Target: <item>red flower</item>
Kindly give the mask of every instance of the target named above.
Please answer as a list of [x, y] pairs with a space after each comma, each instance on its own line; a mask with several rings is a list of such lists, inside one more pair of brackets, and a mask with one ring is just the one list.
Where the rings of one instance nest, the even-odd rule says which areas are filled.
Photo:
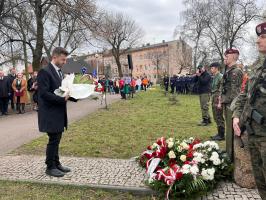
[[186, 155], [187, 157], [188, 158], [193, 158], [193, 154], [194, 153], [190, 152]]
[[199, 139], [195, 139], [192, 144], [193, 144], [194, 147], [195, 144], [199, 144], [201, 141]]
[[185, 161], [184, 164], [190, 164], [190, 161]]
[[147, 147], [148, 150], [152, 150], [152, 147], [150, 146]]
[[171, 168], [175, 165], [177, 164], [175, 159], [170, 159], [168, 162], [169, 167]]
[[177, 173], [176, 174], [176, 180], [180, 180], [183, 176], [183, 173], [179, 172]]

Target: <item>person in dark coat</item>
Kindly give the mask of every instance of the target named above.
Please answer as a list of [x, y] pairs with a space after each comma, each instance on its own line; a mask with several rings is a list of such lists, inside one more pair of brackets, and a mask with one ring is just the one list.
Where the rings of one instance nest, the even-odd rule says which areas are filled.
[[200, 65], [199, 64], [198, 69], [196, 75], [195, 81], [197, 82], [198, 86], [198, 91], [200, 99], [200, 103], [202, 115], [202, 120], [198, 125], [202, 126], [206, 126], [210, 124], [211, 122], [211, 120], [209, 112], [209, 105], [211, 89], [211, 83], [212, 79], [210, 75], [207, 71], [204, 66]]
[[12, 84], [15, 79], [16, 79], [16, 75], [17, 73], [15, 68], [11, 68], [9, 72], [8, 77], [10, 84], [10, 91], [9, 100], [11, 103], [11, 109], [14, 110], [15, 110], [14, 97], [14, 92], [12, 88]]
[[169, 84], [169, 77], [166, 75], [165, 75], [163, 80], [164, 84], [165, 91], [168, 92]]
[[176, 80], [177, 76], [175, 74], [174, 76], [170, 78], [170, 82], [171, 92], [173, 95], [174, 91], [176, 84]]
[[67, 113], [67, 102], [69, 98], [69, 94], [65, 97], [61, 97], [54, 94], [54, 91], [60, 87], [63, 78], [63, 74], [61, 70], [67, 59], [68, 53], [65, 49], [60, 47], [56, 47], [52, 53], [52, 60], [47, 66], [43, 68], [39, 71], [37, 79], [38, 85], [38, 99], [39, 107], [38, 118], [39, 132], [45, 132], [48, 134], [49, 140], [46, 151], [46, 166], [47, 164], [46, 174], [57, 177], [62, 177], [66, 173], [72, 171], [68, 168], [62, 166], [59, 160], [59, 146], [61, 138], [65, 127], [66, 129], [68, 124]]
[[10, 92], [10, 83], [8, 78], [4, 76], [4, 75], [3, 71], [0, 71], [0, 109], [1, 115], [7, 115], [8, 113], [8, 104]]

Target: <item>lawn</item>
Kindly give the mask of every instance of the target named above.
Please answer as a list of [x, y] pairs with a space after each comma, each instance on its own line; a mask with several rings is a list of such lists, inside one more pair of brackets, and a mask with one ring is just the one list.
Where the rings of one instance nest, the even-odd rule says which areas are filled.
[[[180, 138], [191, 137], [191, 136], [205, 140], [215, 133], [216, 129], [213, 122], [211, 126], [205, 127], [200, 127], [196, 125], [201, 119], [198, 96], [192, 95], [182, 95], [178, 96], [178, 105], [172, 105], [169, 100], [169, 96], [166, 96], [158, 87], [147, 92], [143, 92], [136, 95], [133, 99], [125, 101], [120, 101], [109, 107], [109, 110], [100, 110], [75, 123], [71, 124], [68, 130], [64, 135], [60, 148], [61, 154], [67, 156], [119, 158], [130, 158], [139, 155], [147, 146], [155, 141], [158, 137], [167, 136]], [[44, 155], [48, 136], [44, 136], [29, 143], [16, 150], [14, 153], [19, 154], [35, 154]]]
[[93, 190], [89, 188], [85, 187], [66, 186], [56, 185], [51, 185], [21, 182], [0, 181], [0, 200], [133, 200], [137, 199], [140, 200], [158, 200], [157, 198], [150, 196], [151, 197], [145, 196], [134, 196], [128, 193], [115, 192], [111, 192], [99, 190]]

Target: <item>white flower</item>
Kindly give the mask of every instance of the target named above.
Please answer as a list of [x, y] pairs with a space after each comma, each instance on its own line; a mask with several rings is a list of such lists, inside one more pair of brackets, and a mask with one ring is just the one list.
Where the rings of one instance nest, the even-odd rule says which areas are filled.
[[214, 151], [213, 153], [212, 151], [212, 154], [210, 158], [210, 161], [212, 161], [214, 165], [220, 165], [221, 163], [221, 159], [220, 161], [219, 154], [218, 153]]
[[215, 169], [213, 168], [206, 169], [204, 167], [201, 173], [202, 176], [204, 180], [213, 180], [214, 179]]
[[199, 169], [197, 165], [194, 165], [190, 168], [191, 174], [196, 175], [199, 173]]
[[170, 138], [166, 140], [166, 143], [169, 143], [174, 141], [174, 139], [172, 138]]
[[193, 150], [197, 149], [202, 147], [202, 143], [198, 143], [200, 144], [196, 144], [193, 146]]
[[218, 150], [219, 148], [219, 146], [216, 142], [212, 141], [207, 141], [203, 143], [203, 147], [209, 148], [209, 147], [213, 149]]
[[189, 145], [187, 143], [183, 142], [179, 145], [184, 149], [187, 150], [189, 149]]
[[206, 160], [202, 157], [204, 157], [202, 153], [195, 152], [193, 155], [194, 156], [193, 161], [197, 162], [198, 163], [205, 163]]
[[170, 149], [174, 146], [174, 142], [169, 142], [168, 144], [168, 148], [170, 148]]
[[159, 145], [156, 143], [155, 143], [150, 147], [153, 149], [157, 148]]
[[169, 158], [172, 159], [176, 158], [176, 156], [174, 152], [175, 151], [170, 151], [168, 154]]
[[186, 155], [181, 155], [180, 158], [181, 161], [185, 162], [186, 160]]
[[185, 164], [184, 166], [183, 164], [181, 171], [183, 174], [187, 174], [191, 172], [190, 171], [191, 166], [187, 164]]

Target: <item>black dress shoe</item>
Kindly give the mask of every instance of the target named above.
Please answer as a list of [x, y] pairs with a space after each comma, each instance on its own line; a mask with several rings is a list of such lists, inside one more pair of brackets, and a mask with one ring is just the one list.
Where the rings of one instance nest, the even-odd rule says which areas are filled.
[[58, 169], [54, 168], [55, 169], [46, 169], [46, 174], [50, 176], [57, 177], [62, 177], [66, 174], [64, 173]]
[[64, 173], [72, 172], [71, 171], [71, 169], [67, 167], [61, 166], [63, 165], [59, 165], [58, 164], [57, 169], [63, 172]]

